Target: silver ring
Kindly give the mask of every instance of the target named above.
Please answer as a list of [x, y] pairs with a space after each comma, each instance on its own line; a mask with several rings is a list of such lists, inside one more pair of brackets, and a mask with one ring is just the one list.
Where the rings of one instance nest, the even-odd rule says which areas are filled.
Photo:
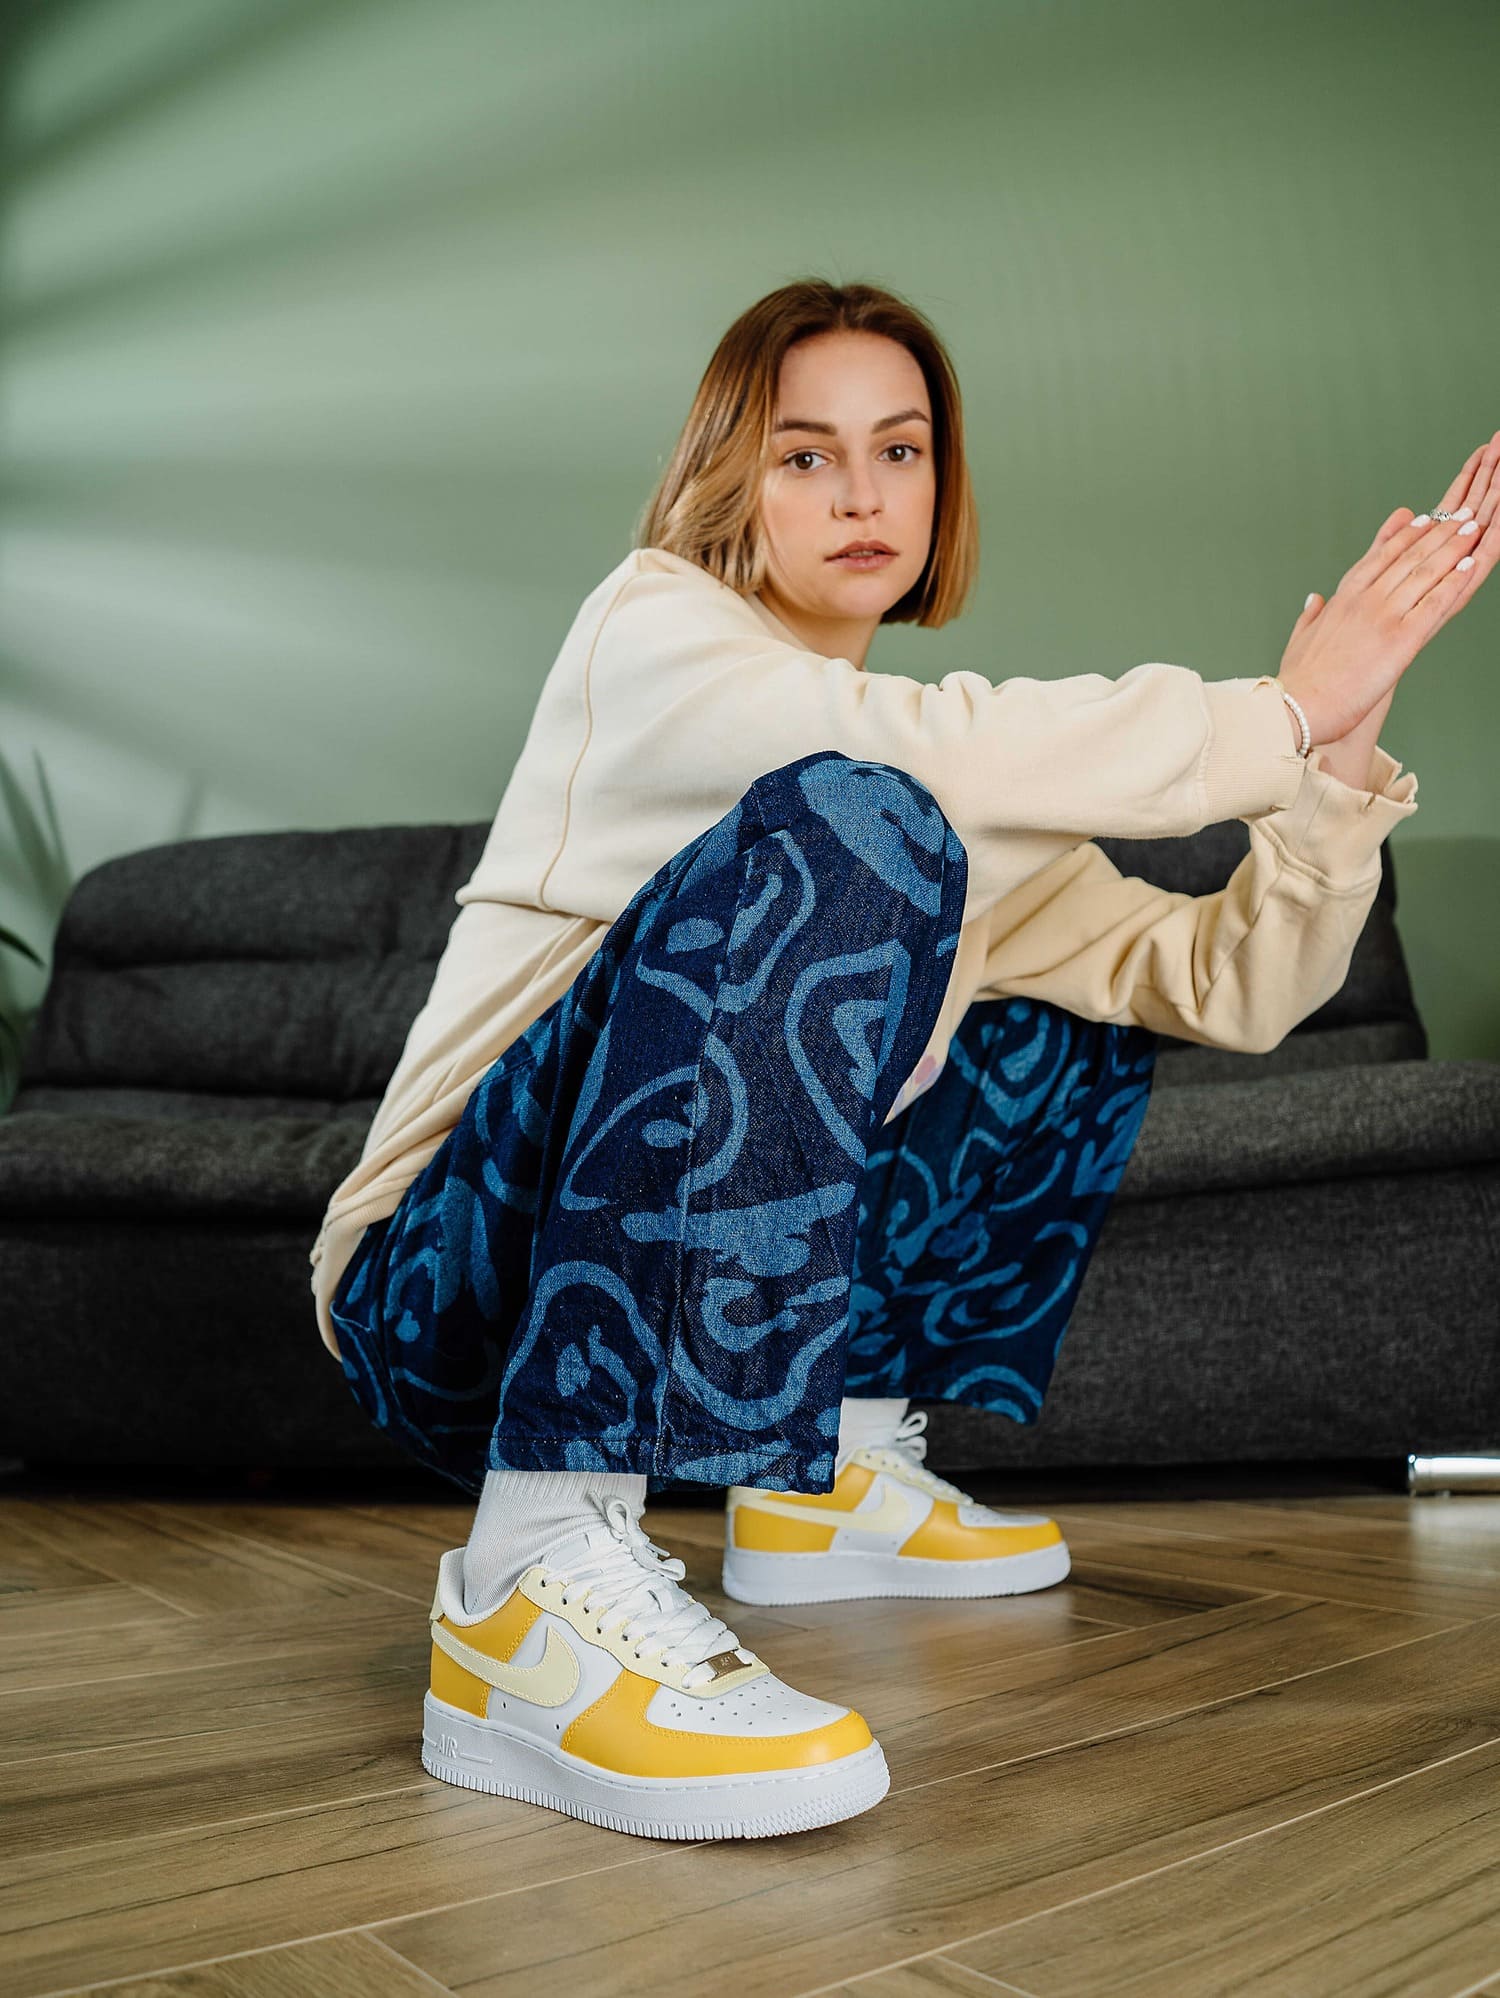
[[1435, 521], [1449, 520], [1456, 517], [1455, 514], [1439, 509], [1431, 511], [1430, 518]]

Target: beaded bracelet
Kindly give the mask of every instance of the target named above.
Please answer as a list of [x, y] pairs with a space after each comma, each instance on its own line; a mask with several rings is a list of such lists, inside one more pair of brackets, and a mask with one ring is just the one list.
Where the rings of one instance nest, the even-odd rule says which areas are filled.
[[1302, 734], [1301, 746], [1297, 753], [1302, 760], [1306, 760], [1312, 750], [1310, 728], [1305, 714], [1300, 705], [1284, 687], [1278, 687], [1283, 699], [1290, 706], [1301, 728]]

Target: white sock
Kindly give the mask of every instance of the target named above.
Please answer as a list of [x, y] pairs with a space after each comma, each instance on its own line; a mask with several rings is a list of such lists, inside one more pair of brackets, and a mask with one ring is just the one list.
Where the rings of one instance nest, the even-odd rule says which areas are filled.
[[846, 1395], [841, 1402], [837, 1451], [840, 1461], [862, 1443], [879, 1435], [885, 1434], [903, 1418], [909, 1405], [909, 1398], [878, 1398]]
[[544, 1471], [488, 1469], [463, 1557], [464, 1612], [471, 1616], [487, 1615], [504, 1601], [542, 1549], [571, 1530], [599, 1520], [599, 1502], [612, 1493], [622, 1497], [638, 1520], [646, 1504], [646, 1474], [601, 1472], [596, 1470]]

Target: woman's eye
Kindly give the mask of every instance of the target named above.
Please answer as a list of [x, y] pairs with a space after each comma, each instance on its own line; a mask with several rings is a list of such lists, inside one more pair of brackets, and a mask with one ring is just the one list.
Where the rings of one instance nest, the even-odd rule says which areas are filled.
[[[795, 462], [802, 459], [818, 458], [824, 455], [809, 448], [787, 454], [783, 461], [784, 465], [791, 465], [800, 470], [804, 468]], [[896, 462], [904, 464], [911, 462], [914, 457], [920, 455], [920, 447], [902, 442], [886, 447], [888, 451], [899, 451], [909, 454]]]

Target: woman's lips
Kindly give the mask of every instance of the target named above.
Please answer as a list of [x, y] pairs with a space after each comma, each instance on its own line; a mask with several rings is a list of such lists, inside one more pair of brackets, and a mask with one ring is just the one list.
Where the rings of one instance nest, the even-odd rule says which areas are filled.
[[893, 553], [878, 551], [859, 551], [830, 558], [834, 563], [854, 569], [877, 569], [896, 559]]

